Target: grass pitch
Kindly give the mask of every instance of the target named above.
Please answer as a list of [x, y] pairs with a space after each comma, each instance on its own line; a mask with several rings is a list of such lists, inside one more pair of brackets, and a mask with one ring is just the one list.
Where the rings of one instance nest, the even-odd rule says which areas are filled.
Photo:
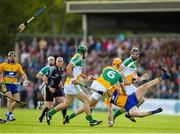
[[[62, 125], [62, 116], [61, 112], [55, 115], [52, 120], [51, 122], [51, 126], [47, 126], [46, 119], [43, 120], [43, 124], [38, 122], [39, 113], [40, 115], [40, 110], [18, 109], [17, 108], [14, 112], [14, 116], [16, 117], [16, 121], [12, 122], [8, 122], [5, 124], [0, 124], [0, 133], [180, 133], [180, 116], [168, 116], [162, 115], [150, 116], [145, 118], [137, 119], [137, 122], [135, 123], [132, 122], [126, 118], [123, 115], [117, 118], [115, 124], [112, 128], [107, 127], [107, 112], [93, 112], [93, 118], [99, 120], [103, 120], [103, 123], [101, 125], [93, 127], [89, 127], [87, 120], [85, 120], [85, 114], [82, 114], [78, 116], [71, 120], [70, 124], [66, 125]], [[6, 111], [6, 109], [0, 109], [0, 117], [5, 119], [4, 114]], [[72, 111], [68, 111], [69, 115]]]

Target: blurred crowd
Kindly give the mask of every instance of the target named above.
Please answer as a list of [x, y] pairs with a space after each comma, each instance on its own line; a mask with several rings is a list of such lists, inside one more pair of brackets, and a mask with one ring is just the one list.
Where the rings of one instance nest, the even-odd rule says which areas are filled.
[[[131, 36], [127, 37], [123, 34], [118, 35], [120, 36], [114, 37], [101, 37], [97, 38], [89, 35], [87, 45], [89, 49], [89, 54], [86, 60], [86, 65], [83, 71], [90, 75], [99, 76], [102, 70], [106, 65], [110, 65], [114, 57], [119, 57], [123, 59], [123, 60], [129, 57], [129, 54], [132, 47], [137, 47], [140, 49], [141, 53], [140, 57], [138, 61], [138, 74], [139, 76], [146, 72], [152, 77], [150, 79], [160, 76], [161, 72], [160, 70], [160, 66], [164, 66], [168, 68], [170, 72], [172, 77], [170, 81], [162, 82], [158, 85], [154, 87], [155, 89], [148, 93], [146, 97], [153, 98], [159, 98], [178, 99], [180, 88], [180, 50], [180, 36], [162, 36], [158, 37], [148, 36]], [[48, 56], [55, 56], [53, 57], [62, 56], [65, 62], [65, 67], [73, 55], [78, 45], [82, 40], [82, 38], [74, 37], [75, 38], [63, 37], [24, 37], [19, 39], [18, 43], [17, 48], [19, 55], [19, 61], [22, 65], [29, 79], [33, 81], [26, 91], [23, 95], [24, 99], [32, 99], [35, 101], [39, 100], [40, 96], [38, 89], [41, 82], [35, 78], [36, 73], [44, 66], [46, 65], [46, 61]]]

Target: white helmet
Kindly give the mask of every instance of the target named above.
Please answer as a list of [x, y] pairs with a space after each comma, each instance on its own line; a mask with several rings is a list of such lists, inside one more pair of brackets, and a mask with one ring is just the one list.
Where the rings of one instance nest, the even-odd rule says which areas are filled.
[[47, 61], [54, 60], [55, 62], [55, 58], [53, 56], [49, 56], [47, 59]]

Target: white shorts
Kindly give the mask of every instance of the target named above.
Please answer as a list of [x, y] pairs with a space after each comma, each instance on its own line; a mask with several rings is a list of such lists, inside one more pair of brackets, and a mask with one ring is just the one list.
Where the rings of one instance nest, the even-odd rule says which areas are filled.
[[[106, 92], [106, 89], [103, 85], [96, 81], [93, 81], [92, 85], [91, 83], [91, 88], [98, 90], [96, 91], [101, 91]], [[98, 101], [100, 101], [101, 100], [103, 96], [98, 93], [94, 91], [92, 95], [92, 99], [93, 98]]]
[[74, 95], [78, 93], [79, 91], [83, 91], [79, 85], [67, 84], [69, 85], [65, 85], [64, 87], [64, 91], [65, 95]]
[[44, 99], [46, 96], [46, 86], [43, 82], [39, 87], [40, 90], [43, 97]]
[[132, 84], [130, 85], [125, 86], [125, 88], [127, 95], [131, 95], [133, 93], [137, 90], [137, 87], [136, 87]]

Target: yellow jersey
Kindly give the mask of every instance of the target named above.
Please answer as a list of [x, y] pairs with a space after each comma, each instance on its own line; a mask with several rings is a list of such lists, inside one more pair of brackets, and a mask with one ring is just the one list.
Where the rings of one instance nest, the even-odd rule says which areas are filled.
[[16, 63], [15, 64], [11, 64], [4, 62], [5, 63], [1, 63], [0, 66], [0, 73], [4, 74], [3, 75], [2, 81], [7, 82], [17, 82], [16, 74], [18, 73], [23, 74], [24, 74], [24, 72], [20, 64]]
[[107, 98], [105, 98], [105, 104], [108, 106], [112, 103], [118, 106], [119, 107], [124, 107], [127, 101], [128, 97], [127, 95], [124, 95], [123, 91], [116, 85], [115, 85], [107, 92], [109, 93], [109, 97]]

